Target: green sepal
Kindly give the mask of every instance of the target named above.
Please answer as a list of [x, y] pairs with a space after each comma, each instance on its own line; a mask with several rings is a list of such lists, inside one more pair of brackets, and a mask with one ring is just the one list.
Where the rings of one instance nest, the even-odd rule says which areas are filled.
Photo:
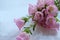
[[33, 16], [28, 16], [26, 17], [22, 17], [22, 20], [26, 21], [25, 22], [25, 23], [29, 21], [28, 20]]
[[21, 19], [25, 21], [25, 24], [29, 19], [27, 17], [24, 17]]
[[60, 22], [60, 21], [56, 16], [55, 19], [56, 17], [56, 22]]
[[23, 27], [25, 28], [24, 31], [24, 32], [29, 33], [32, 35], [32, 33], [30, 29], [30, 27]]
[[55, 4], [58, 8], [60, 11], [60, 4], [59, 0], [55, 0]]

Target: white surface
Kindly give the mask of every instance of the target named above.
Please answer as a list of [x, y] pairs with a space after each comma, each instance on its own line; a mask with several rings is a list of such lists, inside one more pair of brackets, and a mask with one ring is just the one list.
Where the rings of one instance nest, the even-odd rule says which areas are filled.
[[[36, 0], [31, 1], [33, 0], [20, 0], [22, 1], [18, 0], [0, 0], [0, 6], [1, 4], [0, 9], [0, 40], [17, 40], [15, 38], [17, 35], [19, 31], [13, 20], [15, 19], [13, 18], [19, 18], [27, 15], [28, 13], [28, 5], [29, 3], [33, 4], [31, 3], [35, 4], [36, 2]], [[58, 32], [56, 37], [49, 36], [37, 35], [34, 37], [33, 35], [33, 39], [31, 39], [32, 40], [34, 39], [35, 40], [60, 40], [60, 35], [59, 34], [60, 32]], [[60, 14], [59, 13], [59, 15], [60, 15]], [[58, 17], [59, 17], [59, 16], [58, 15]]]

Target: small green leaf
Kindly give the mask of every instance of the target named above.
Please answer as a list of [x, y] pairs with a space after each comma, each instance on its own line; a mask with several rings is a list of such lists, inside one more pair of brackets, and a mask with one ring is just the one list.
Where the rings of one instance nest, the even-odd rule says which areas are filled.
[[60, 4], [59, 0], [55, 0], [55, 4], [58, 8], [60, 11]]
[[32, 34], [31, 29], [30, 31], [30, 27], [25, 27], [25, 28], [24, 32]]
[[31, 16], [27, 16], [29, 19], [33, 17]]
[[57, 6], [60, 11], [60, 3], [58, 4], [57, 5]]
[[60, 21], [56, 16], [56, 22], [60, 22]]
[[24, 17], [21, 19], [25, 21], [25, 23], [31, 18], [33, 17], [31, 16], [26, 16], [28, 17]]
[[25, 24], [29, 19], [27, 17], [24, 17], [21, 19], [25, 21]]

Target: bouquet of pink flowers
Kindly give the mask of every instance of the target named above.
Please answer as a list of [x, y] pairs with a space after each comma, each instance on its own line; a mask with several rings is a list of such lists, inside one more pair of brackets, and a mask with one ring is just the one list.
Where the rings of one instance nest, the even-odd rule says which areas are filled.
[[32, 34], [30, 30], [30, 28], [33, 28], [34, 31], [36, 26], [37, 25], [47, 29], [51, 29], [58, 30], [59, 29], [59, 25], [58, 21], [59, 21], [57, 17], [58, 15], [58, 11], [60, 7], [59, 8], [58, 3], [60, 5], [58, 2], [60, 1], [52, 0], [38, 0], [37, 4], [35, 5], [33, 5], [29, 4], [28, 13], [29, 11], [29, 16], [28, 17], [24, 17], [21, 19], [19, 19], [15, 20], [17, 19], [14, 20], [19, 29], [21, 29], [24, 25], [27, 21], [28, 22], [29, 19], [31, 18], [34, 23], [33, 25], [29, 27], [25, 27], [24, 31], [17, 37], [17, 40], [29, 40], [29, 36], [26, 34], [29, 33], [27, 34], [31, 33]]

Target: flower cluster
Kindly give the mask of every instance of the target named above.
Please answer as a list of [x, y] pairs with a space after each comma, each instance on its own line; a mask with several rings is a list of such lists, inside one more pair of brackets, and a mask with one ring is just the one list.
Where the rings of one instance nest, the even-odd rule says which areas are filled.
[[50, 29], [58, 29], [59, 28], [59, 24], [56, 22], [56, 18], [58, 13], [58, 9], [56, 5], [54, 4], [54, 0], [47, 0], [49, 1], [45, 0], [38, 0], [37, 5], [33, 5], [29, 4], [29, 15], [32, 16], [33, 16], [32, 19], [34, 21], [42, 27]]
[[[52, 29], [56, 30], [59, 29], [59, 23], [56, 21], [59, 21], [60, 22], [57, 17], [58, 13], [58, 8], [56, 4], [54, 3], [58, 3], [54, 0], [38, 0], [37, 4], [35, 5], [33, 5], [29, 4], [28, 13], [29, 11], [29, 16], [28, 17], [24, 17], [21, 19], [14, 19], [14, 21], [18, 27], [20, 31], [21, 29], [25, 24], [27, 22], [29, 22], [27, 21], [31, 18], [34, 23], [33, 25], [31, 22], [32, 25], [28, 27], [23, 27], [26, 29], [22, 30], [24, 31], [19, 34], [21, 35], [17, 35], [19, 36], [15, 39], [20, 40], [29, 40], [29, 34], [33, 34], [32, 33], [30, 29], [31, 28], [33, 28], [33, 32], [35, 28], [38, 23], [39, 28], [40, 26], [47, 29]], [[59, 6], [59, 8], [60, 8], [60, 7]], [[28, 34], [27, 35], [27, 33], [28, 33]]]

